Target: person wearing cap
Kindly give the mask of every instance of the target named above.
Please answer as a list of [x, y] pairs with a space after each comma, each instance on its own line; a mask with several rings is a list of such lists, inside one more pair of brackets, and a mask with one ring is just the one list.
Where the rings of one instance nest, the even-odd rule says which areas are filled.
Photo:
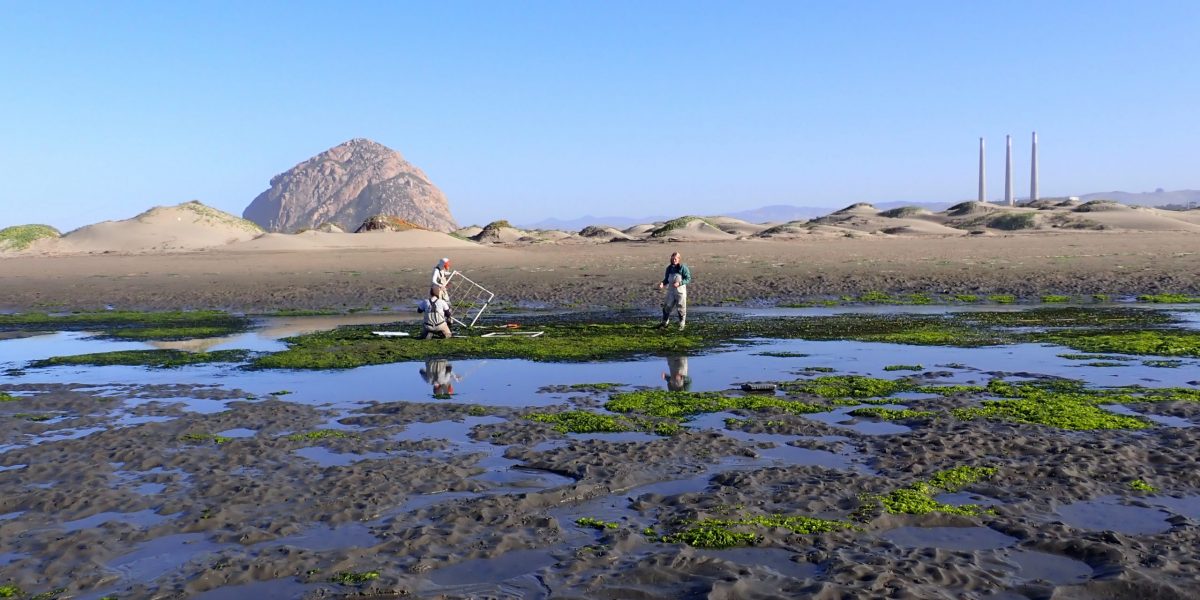
[[450, 266], [451, 260], [444, 256], [435, 266], [433, 270], [431, 284], [440, 287], [442, 291], [440, 297], [448, 303], [449, 302], [448, 289], [452, 272]]
[[670, 262], [666, 269], [663, 280], [659, 284], [658, 288], [667, 290], [662, 307], [662, 320], [658, 328], [664, 328], [668, 326], [671, 312], [677, 313], [679, 321], [679, 329], [683, 330], [686, 324], [687, 286], [691, 279], [690, 269], [681, 260], [680, 252], [673, 252], [670, 257]]
[[441, 297], [444, 291], [439, 285], [430, 287], [430, 296], [427, 303], [423, 303], [424, 311], [423, 329], [420, 339], [429, 339], [435, 333], [441, 334], [442, 338], [451, 338], [452, 334], [449, 325], [451, 317], [451, 309], [449, 303]]

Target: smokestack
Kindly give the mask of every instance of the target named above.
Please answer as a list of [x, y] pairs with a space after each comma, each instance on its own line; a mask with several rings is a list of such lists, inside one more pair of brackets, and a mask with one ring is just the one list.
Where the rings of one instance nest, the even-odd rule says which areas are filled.
[[979, 143], [979, 164], [978, 187], [978, 202], [986, 202], [986, 182], [985, 159], [985, 141], [983, 137], [981, 137]]
[[1011, 136], [1006, 134], [1006, 162], [1005, 185], [1005, 202], [1010, 207], [1015, 205], [1012, 182], [1012, 149]]
[[1037, 134], [1033, 131], [1032, 136], [1031, 167], [1031, 177], [1030, 198], [1031, 202], [1038, 200], [1038, 169], [1037, 146]]

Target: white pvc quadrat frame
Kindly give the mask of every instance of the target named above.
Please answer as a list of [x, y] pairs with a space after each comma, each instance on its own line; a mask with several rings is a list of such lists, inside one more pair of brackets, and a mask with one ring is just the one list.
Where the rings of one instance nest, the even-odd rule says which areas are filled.
[[[452, 287], [449, 293], [452, 299], [452, 309], [455, 304], [461, 305], [470, 304], [466, 310], [467, 316], [471, 316], [469, 323], [452, 316], [453, 321], [464, 327], [472, 328], [489, 304], [494, 298], [495, 294], [486, 289], [456, 270], [452, 272], [447, 281], [452, 283], [457, 279], [462, 281], [456, 286]], [[460, 312], [455, 308], [454, 313]], [[473, 309], [475, 314], [470, 314]]]

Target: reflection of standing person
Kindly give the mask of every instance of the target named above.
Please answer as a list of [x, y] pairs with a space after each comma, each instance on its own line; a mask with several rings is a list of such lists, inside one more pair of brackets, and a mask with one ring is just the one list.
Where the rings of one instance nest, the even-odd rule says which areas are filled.
[[430, 290], [430, 298], [421, 304], [424, 314], [423, 327], [420, 339], [428, 339], [435, 333], [441, 334], [442, 338], [451, 338], [452, 334], [448, 324], [452, 314], [451, 309], [447, 301], [441, 297], [442, 289], [438, 286], [433, 286]]
[[685, 356], [671, 356], [667, 358], [669, 373], [663, 373], [663, 378], [667, 383], [668, 390], [673, 391], [688, 391], [692, 382], [688, 372], [688, 358]]
[[662, 281], [659, 285], [659, 289], [666, 288], [667, 292], [662, 306], [663, 316], [659, 327], [664, 328], [668, 326], [671, 313], [675, 312], [678, 316], [680, 330], [684, 330], [686, 322], [687, 286], [691, 280], [690, 268], [681, 262], [681, 256], [680, 252], [673, 252], [670, 258], [670, 263], [667, 267]]
[[426, 382], [431, 384], [433, 395], [438, 396], [447, 396], [454, 393], [453, 382], [460, 379], [457, 375], [453, 374], [451, 365], [446, 359], [431, 359], [425, 362], [425, 367], [419, 371], [421, 376]]
[[442, 258], [435, 266], [432, 274], [431, 285], [440, 287], [442, 291], [440, 297], [449, 303], [448, 288], [452, 272], [450, 269], [450, 258]]

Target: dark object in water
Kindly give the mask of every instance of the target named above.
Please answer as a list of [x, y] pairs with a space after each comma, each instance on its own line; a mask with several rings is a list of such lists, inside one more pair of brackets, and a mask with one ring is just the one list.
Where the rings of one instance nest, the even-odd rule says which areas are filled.
[[777, 389], [777, 385], [773, 383], [744, 383], [740, 386], [743, 391], [752, 392], [773, 392]]

